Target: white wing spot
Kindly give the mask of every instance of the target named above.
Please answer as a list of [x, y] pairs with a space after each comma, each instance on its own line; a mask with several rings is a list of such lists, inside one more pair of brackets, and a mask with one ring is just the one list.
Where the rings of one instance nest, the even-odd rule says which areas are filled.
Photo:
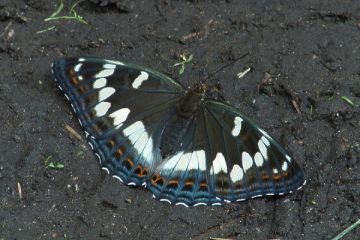
[[114, 73], [115, 70], [113, 69], [105, 69], [103, 70], [102, 70], [93, 77], [96, 78], [102, 78], [110, 76]]
[[[134, 123], [129, 126], [123, 130], [123, 132], [125, 136], [129, 136], [133, 133], [138, 130], [145, 129], [145, 128], [144, 124], [140, 121], [138, 121]], [[136, 139], [135, 140], [136, 142]]]
[[218, 152], [214, 160], [211, 168], [211, 172], [215, 173], [213, 174], [219, 174], [217, 173], [221, 172], [227, 173], [227, 166], [224, 155], [220, 152]]
[[247, 200], [243, 198], [240, 198], [236, 200], [238, 202]]
[[194, 207], [199, 206], [207, 206], [207, 204], [202, 202], [198, 202], [200, 203], [197, 203], [193, 205]]
[[278, 172], [279, 174], [278, 169], [274, 168], [273, 171], [274, 174], [278, 174]]
[[[203, 150], [196, 150], [198, 151], [190, 152], [189, 152], [185, 154], [181, 157], [177, 164], [176, 169], [183, 170], [196, 170], [205, 171], [206, 169], [206, 160], [205, 151]], [[176, 165], [176, 161], [172, 164], [175, 166]], [[182, 154], [184, 153], [182, 152], [181, 152]], [[175, 157], [174, 161], [176, 159]]]
[[262, 135], [261, 140], [266, 146], [269, 146], [270, 144], [269, 140], [264, 136], [263, 137]]
[[141, 71], [140, 75], [136, 78], [132, 84], [132, 87], [136, 89], [139, 88], [144, 81], [148, 80], [149, 74], [147, 72]]
[[135, 150], [139, 153], [143, 152], [142, 153], [141, 155], [142, 155], [145, 161], [151, 165], [153, 161], [154, 156], [153, 141], [150, 135], [146, 132], [144, 124], [140, 121], [138, 121], [123, 130], [124, 135], [128, 137], [131, 142], [134, 146]]
[[259, 130], [262, 134], [268, 138], [271, 138], [268, 133], [263, 130], [264, 129], [259, 129]]
[[285, 156], [288, 161], [291, 162], [291, 158], [287, 153]]
[[74, 68], [75, 72], [78, 72], [82, 66], [84, 64], [81, 63], [77, 64]]
[[263, 196], [260, 194], [256, 195], [255, 195], [250, 198], [255, 198]]
[[282, 165], [282, 169], [285, 173], [287, 171], [288, 167], [288, 165], [286, 161], [284, 161]]
[[188, 205], [182, 202], [178, 202], [174, 205], [180, 205], [186, 207], [188, 207]]
[[230, 177], [232, 182], [235, 183], [235, 182], [240, 181], [243, 179], [243, 174], [244, 176], [242, 168], [237, 164], [235, 164], [232, 169], [230, 173]]
[[86, 60], [84, 58], [80, 58], [79, 57], [78, 62], [84, 62]]
[[114, 175], [111, 177], [118, 179], [122, 184], [123, 182], [123, 181], [119, 176]]
[[173, 169], [181, 171], [192, 170], [196, 170], [205, 171], [206, 169], [206, 160], [205, 151], [203, 150], [196, 150], [198, 151], [184, 153], [183, 151], [179, 152], [175, 155], [169, 158], [162, 167], [164, 169], [168, 170]]
[[105, 61], [108, 63], [118, 65], [125, 65], [125, 64], [119, 61], [107, 60]]
[[219, 206], [223, 204], [220, 203], [212, 203], [212, 206]]
[[97, 117], [100, 117], [105, 115], [111, 106], [111, 103], [107, 102], [101, 102], [97, 104], [94, 108]]
[[[184, 171], [188, 170], [187, 169], [192, 156], [192, 153], [186, 153], [182, 155], [177, 164], [175, 168], [175, 170]], [[197, 169], [197, 166], [196, 167]]]
[[167, 199], [163, 198], [158, 200], [162, 202], [167, 202], [167, 203], [171, 204], [171, 201]]
[[[143, 152], [147, 146], [147, 144], [151, 138], [150, 139], [147, 132], [143, 132], [143, 133], [139, 139], [138, 139], [134, 145], [134, 147], [137, 151], [139, 153]], [[143, 153], [142, 155], [145, 157], [148, 155]]]
[[262, 154], [263, 158], [267, 160], [268, 158], [267, 152], [267, 148], [263, 142], [264, 141], [259, 140], [258, 142], [258, 146], [261, 154]]
[[115, 69], [116, 67], [116, 65], [108, 63], [106, 64], [105, 65], [104, 63], [103, 68], [108, 69]]
[[98, 93], [98, 101], [101, 102], [106, 99], [108, 98], [115, 93], [116, 90], [114, 88], [110, 87], [108, 87], [101, 89]]
[[242, 155], [242, 165], [244, 172], [245, 172], [253, 166], [253, 160], [249, 153], [245, 152], [243, 152]]
[[199, 163], [199, 167], [198, 167], [200, 171], [206, 171], [206, 155], [204, 150], [197, 150], [199, 151], [195, 151], [194, 153], [197, 157]]
[[113, 124], [117, 126], [118, 127], [120, 127], [125, 120], [126, 120], [130, 112], [130, 109], [128, 108], [123, 108], [116, 111], [109, 115], [113, 118]]
[[99, 89], [105, 87], [107, 83], [107, 79], [105, 78], [100, 78], [96, 80], [93, 84], [93, 88]]
[[257, 152], [254, 157], [255, 164], [259, 167], [262, 167], [264, 162], [264, 158], [262, 156], [260, 152]]
[[184, 153], [185, 152], [181, 151], [177, 153], [169, 158], [165, 159], [164, 164], [159, 168], [166, 170], [170, 170], [175, 168], [179, 161], [181, 157]]
[[236, 137], [240, 134], [241, 128], [242, 123], [243, 119], [237, 116], [236, 118], [235, 116], [234, 122], [234, 126], [231, 133], [232, 133], [233, 136]]

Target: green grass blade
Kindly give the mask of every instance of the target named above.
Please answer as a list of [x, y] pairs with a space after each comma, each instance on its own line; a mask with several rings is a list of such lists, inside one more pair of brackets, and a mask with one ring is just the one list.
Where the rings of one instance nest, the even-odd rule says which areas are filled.
[[187, 63], [191, 62], [193, 58], [193, 54], [191, 54], [187, 60], [184, 61]]
[[50, 31], [56, 28], [54, 27], [56, 26], [51, 26], [47, 28], [42, 30], [37, 31], [36, 33], [39, 34]]
[[180, 70], [179, 71], [179, 75], [182, 75], [184, 73], [185, 69], [185, 64], [181, 64]]
[[341, 99], [347, 103], [352, 106], [354, 106], [354, 104], [351, 99], [350, 99], [346, 96], [341, 96]]
[[[64, 6], [63, 1], [61, 0], [60, 3], [60, 4], [57, 10], [51, 14], [47, 19], [48, 19], [48, 18], [52, 18], [58, 15], [62, 10]], [[46, 18], [45, 20], [43, 21], [46, 21]]]
[[84, 0], [79, 0], [77, 1], [71, 6], [70, 13], [74, 13], [75, 16], [76, 14], [75, 10], [74, 10], [77, 5]]

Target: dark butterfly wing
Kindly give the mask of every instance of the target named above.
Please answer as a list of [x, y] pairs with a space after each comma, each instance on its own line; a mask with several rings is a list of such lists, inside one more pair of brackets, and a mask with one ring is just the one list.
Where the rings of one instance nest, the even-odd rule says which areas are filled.
[[[70, 102], [87, 136], [88, 142], [98, 157], [103, 168], [123, 182], [133, 185], [146, 185], [154, 194], [160, 200], [183, 205], [214, 205], [266, 195], [279, 195], [293, 191], [301, 187], [305, 182], [303, 173], [299, 166], [279, 144], [265, 132], [259, 128], [232, 106], [213, 100], [205, 100], [195, 116], [185, 121], [186, 125], [179, 124], [171, 125], [170, 131], [163, 131], [177, 116], [178, 104], [182, 104], [184, 88], [177, 82], [161, 74], [146, 68], [120, 62], [91, 58], [64, 58], [53, 63], [53, 71], [60, 88]], [[161, 152], [161, 142], [170, 139], [171, 154], [163, 159]], [[171, 138], [180, 128], [183, 133], [179, 146], [171, 145]]]
[[182, 142], [182, 148], [173, 156], [165, 160], [157, 169], [157, 174], [151, 182], [149, 188], [153, 191], [156, 198], [173, 203], [185, 205], [216, 205], [228, 202], [234, 202], [267, 195], [280, 195], [294, 191], [300, 188], [305, 182], [303, 171], [287, 152], [267, 133], [241, 114], [237, 109], [224, 103], [212, 100], [205, 100], [205, 103], [194, 120], [189, 126]]
[[53, 63], [52, 69], [60, 88], [70, 102], [86, 134], [87, 140], [99, 159], [102, 167], [115, 177], [124, 182], [131, 185], [138, 185], [145, 184], [150, 175], [161, 159], [159, 147], [162, 129], [179, 100], [184, 89], [179, 83], [155, 71], [140, 66], [115, 61], [93, 58], [62, 58]]
[[[214, 187], [215, 194], [222, 199], [232, 201], [240, 201], [245, 199], [267, 195], [280, 195], [294, 191], [303, 186], [305, 182], [303, 171], [286, 150], [267, 133], [241, 114], [237, 109], [229, 105], [217, 101], [209, 100], [206, 103], [206, 112], [205, 119], [210, 141], [210, 185]], [[214, 141], [215, 138], [223, 140], [221, 141]]]

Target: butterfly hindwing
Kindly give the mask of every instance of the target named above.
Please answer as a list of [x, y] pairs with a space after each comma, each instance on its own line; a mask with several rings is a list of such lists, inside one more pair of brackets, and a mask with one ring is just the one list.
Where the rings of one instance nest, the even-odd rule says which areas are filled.
[[[224, 103], [212, 100], [205, 100], [205, 104], [200, 109], [192, 123], [190, 124], [182, 142], [182, 146], [177, 153], [166, 159], [157, 168], [157, 175], [150, 184], [149, 188], [153, 191], [156, 198], [176, 204], [189, 205], [216, 205], [225, 203], [245, 200], [250, 198], [268, 195], [279, 195], [295, 191], [304, 184], [304, 174], [298, 165], [282, 147], [267, 133], [241, 114], [233, 107]], [[187, 139], [193, 139], [189, 143]]]
[[94, 58], [63, 58], [54, 62], [53, 71], [60, 88], [69, 100], [81, 124], [87, 135], [87, 140], [100, 160], [101, 165], [115, 177], [126, 183], [137, 185], [145, 183], [151, 171], [160, 159], [157, 145], [161, 137], [161, 130], [166, 121], [168, 112], [174, 108], [183, 89], [181, 85], [173, 80], [161, 74], [146, 68], [120, 62]]
[[176, 153], [164, 159], [160, 165], [156, 168], [156, 173], [149, 184], [148, 188], [153, 192], [155, 197], [161, 201], [167, 201], [176, 204], [181, 204], [187, 206], [204, 204], [202, 205], [208, 205], [212, 202], [210, 200], [215, 197], [208, 185], [207, 176], [207, 168], [206, 164], [207, 154], [204, 147], [200, 147], [207, 141], [204, 137], [204, 125], [195, 119], [187, 126], [186, 133], [181, 141], [180, 147]]

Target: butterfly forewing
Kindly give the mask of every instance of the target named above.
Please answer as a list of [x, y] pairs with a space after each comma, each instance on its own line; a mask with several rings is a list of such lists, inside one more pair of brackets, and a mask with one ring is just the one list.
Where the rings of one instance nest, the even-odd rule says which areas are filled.
[[53, 63], [53, 71], [60, 88], [70, 102], [86, 134], [87, 140], [99, 159], [102, 167], [119, 180], [131, 185], [146, 185], [156, 198], [162, 201], [189, 206], [194, 205], [217, 205], [228, 202], [233, 202], [266, 195], [279, 195], [294, 191], [302, 186], [305, 181], [301, 168], [275, 140], [232, 106], [215, 100], [204, 98], [205, 94], [201, 92], [201, 88], [193, 90], [186, 90], [178, 82], [150, 69], [120, 62], [94, 58], [63, 58]]
[[[304, 184], [304, 176], [300, 167], [280, 145], [268, 134], [251, 121], [245, 117], [235, 108], [227, 104], [211, 100], [206, 100], [206, 108], [209, 113], [208, 118], [213, 120], [213, 124], [218, 124], [211, 130], [221, 132], [224, 138], [225, 147], [215, 150], [221, 153], [220, 158], [213, 155], [212, 166], [219, 171], [210, 172], [210, 177], [217, 179], [219, 174], [217, 172], [226, 172], [229, 177], [228, 186], [229, 189], [224, 189], [225, 186], [216, 181], [214, 183], [215, 190], [220, 197], [232, 201], [237, 201], [259, 196], [284, 194], [296, 190]], [[210, 137], [210, 141], [217, 141]], [[222, 192], [226, 193], [223, 196]], [[217, 162], [218, 159], [222, 160]], [[221, 171], [219, 170], [221, 165]]]
[[177, 103], [183, 88], [180, 84], [161, 74], [139, 66], [114, 61], [92, 58], [63, 58], [53, 63], [53, 71], [60, 88], [69, 100], [77, 115], [82, 126], [86, 132], [89, 143], [99, 158], [102, 166], [122, 181], [137, 185], [145, 182], [156, 164], [160, 161], [158, 146], [161, 136], [161, 131], [171, 111]]

